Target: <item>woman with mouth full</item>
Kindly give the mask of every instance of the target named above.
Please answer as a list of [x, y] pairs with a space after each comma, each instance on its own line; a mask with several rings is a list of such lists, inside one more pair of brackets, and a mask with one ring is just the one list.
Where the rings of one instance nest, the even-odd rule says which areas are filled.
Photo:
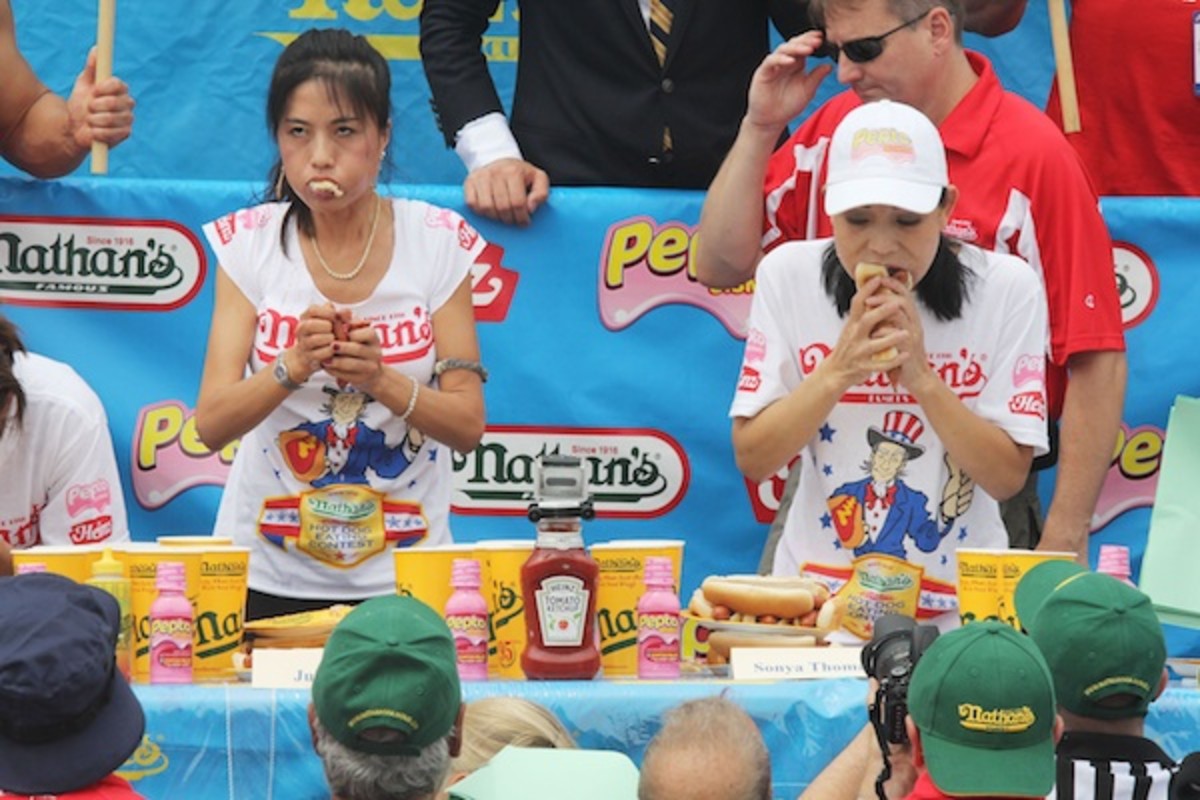
[[944, 147], [936, 128], [922, 113], [904, 104], [879, 100], [850, 112], [832, 136], [823, 202], [832, 221], [833, 238], [788, 243], [771, 252], [760, 265], [741, 372], [731, 410], [733, 443], [739, 468], [751, 481], [763, 481], [797, 458], [800, 481], [774, 561], [774, 574], [811, 576], [831, 585], [846, 609], [840, 638], [849, 641], [871, 638], [873, 619], [885, 613], [904, 613], [948, 628], [958, 624], [956, 549], [964, 547], [1005, 548], [1008, 542], [997, 502], [1020, 490], [1033, 457], [1047, 450], [1045, 389], [1046, 301], [1038, 274], [1024, 261], [951, 240], [947, 235], [958, 191], [948, 181]]
[[274, 68], [266, 111], [279, 154], [270, 176], [270, 201], [228, 214], [203, 227], [218, 260], [213, 315], [196, 416], [199, 438], [214, 451], [240, 439], [213, 531], [251, 548], [247, 620], [288, 613], [395, 592], [393, 550], [448, 542], [452, 449], [467, 453], [479, 443], [485, 426], [482, 368], [472, 309], [470, 270], [487, 243], [456, 213], [418, 201], [383, 198], [376, 187], [392, 133], [388, 62], [361, 36], [331, 29], [307, 31], [286, 47]]

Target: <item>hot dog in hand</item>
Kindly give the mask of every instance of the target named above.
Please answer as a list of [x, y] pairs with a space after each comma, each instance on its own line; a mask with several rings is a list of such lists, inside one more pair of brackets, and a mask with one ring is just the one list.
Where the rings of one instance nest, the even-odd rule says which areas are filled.
[[[895, 278], [905, 283], [907, 288], [912, 289], [912, 275], [906, 270], [898, 269], [890, 270], [884, 265], [868, 262], [861, 262], [856, 265], [854, 275], [856, 287], [860, 290], [874, 277], [886, 277], [890, 274]], [[897, 357], [898, 353], [895, 347], [889, 347], [874, 354], [872, 358], [876, 361], [888, 361]], [[881, 335], [893, 329], [891, 325], [880, 325], [872, 333], [876, 335]], [[882, 289], [886, 293], [891, 294], [890, 290]]]

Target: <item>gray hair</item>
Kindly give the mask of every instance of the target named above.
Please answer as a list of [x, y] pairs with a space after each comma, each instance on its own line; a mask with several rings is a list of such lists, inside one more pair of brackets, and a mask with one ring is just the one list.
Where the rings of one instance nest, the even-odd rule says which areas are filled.
[[[664, 725], [650, 742], [645, 753], [640, 774], [638, 794], [639, 800], [658, 800], [666, 797], [683, 788], [665, 786], [665, 781], [656, 778], [660, 769], [682, 760], [721, 766], [722, 771], [730, 775], [745, 775], [737, 794], [729, 796], [729, 800], [771, 800], [773, 796], [769, 755], [760, 731], [753, 720], [740, 706], [722, 695], [687, 701], [664, 714]], [[740, 766], [741, 772], [732, 772]]]
[[438, 792], [447, 775], [450, 761], [448, 736], [426, 747], [416, 756], [366, 754], [352, 749], [337, 741], [314, 716], [313, 722], [316, 752], [320, 756], [331, 791], [339, 800], [429, 800]]
[[[911, 20], [936, 7], [943, 7], [949, 12], [954, 21], [956, 42], [961, 44], [965, 18], [965, 10], [963, 0], [887, 0], [888, 7], [892, 14], [902, 20]], [[825, 28], [825, 18], [830, 8], [859, 8], [865, 0], [808, 0], [808, 10], [811, 21], [816, 27]]]

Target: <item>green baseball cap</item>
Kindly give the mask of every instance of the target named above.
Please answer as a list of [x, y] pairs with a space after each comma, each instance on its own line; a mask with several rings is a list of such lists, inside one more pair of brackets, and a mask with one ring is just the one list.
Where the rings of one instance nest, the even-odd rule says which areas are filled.
[[1053, 683], [1045, 661], [1032, 641], [1011, 627], [996, 621], [973, 622], [937, 638], [915, 665], [908, 695], [908, 711], [919, 730], [927, 769], [935, 785], [946, 794], [1044, 798], [1050, 791], [1055, 781], [1054, 732], [1056, 713]]
[[[322, 726], [339, 742], [356, 751], [378, 755], [412, 755], [449, 734], [456, 720], [462, 697], [453, 638], [441, 615], [415, 598], [392, 595], [370, 599], [353, 609], [331, 632], [313, 682], [311, 699]], [[401, 734], [395, 737], [363, 736], [365, 730], [387, 729]]]
[[[1150, 597], [1135, 588], [1108, 575], [1092, 572], [1074, 562], [1054, 561], [1040, 564], [1021, 577], [1014, 599], [1020, 621], [1043, 654], [1053, 674], [1058, 701], [1063, 708], [1081, 716], [1098, 719], [1119, 719], [1145, 716], [1157, 693], [1167, 657], [1165, 638]], [[1116, 707], [1102, 701], [1115, 695], [1129, 695], [1133, 701]]]

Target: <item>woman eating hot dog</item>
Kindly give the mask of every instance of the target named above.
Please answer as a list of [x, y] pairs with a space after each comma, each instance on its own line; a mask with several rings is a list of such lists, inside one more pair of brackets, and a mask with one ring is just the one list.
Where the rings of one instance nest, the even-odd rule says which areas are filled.
[[844, 606], [843, 627], [860, 638], [870, 637], [873, 619], [884, 613], [905, 613], [949, 625], [956, 624], [956, 548], [1008, 546], [997, 502], [1021, 488], [1033, 457], [1047, 448], [1044, 368], [1047, 316], [1045, 296], [1036, 272], [1017, 257], [984, 251], [947, 237], [958, 192], [948, 181], [945, 152], [936, 127], [918, 111], [900, 103], [881, 101], [863, 105], [847, 116], [832, 135], [824, 200], [833, 228], [833, 238], [789, 243], [772, 251], [760, 264], [741, 372], [731, 410], [733, 443], [739, 468], [749, 479], [760, 482], [799, 456], [802, 476], [774, 563], [775, 575], [806, 575], [830, 582]]

